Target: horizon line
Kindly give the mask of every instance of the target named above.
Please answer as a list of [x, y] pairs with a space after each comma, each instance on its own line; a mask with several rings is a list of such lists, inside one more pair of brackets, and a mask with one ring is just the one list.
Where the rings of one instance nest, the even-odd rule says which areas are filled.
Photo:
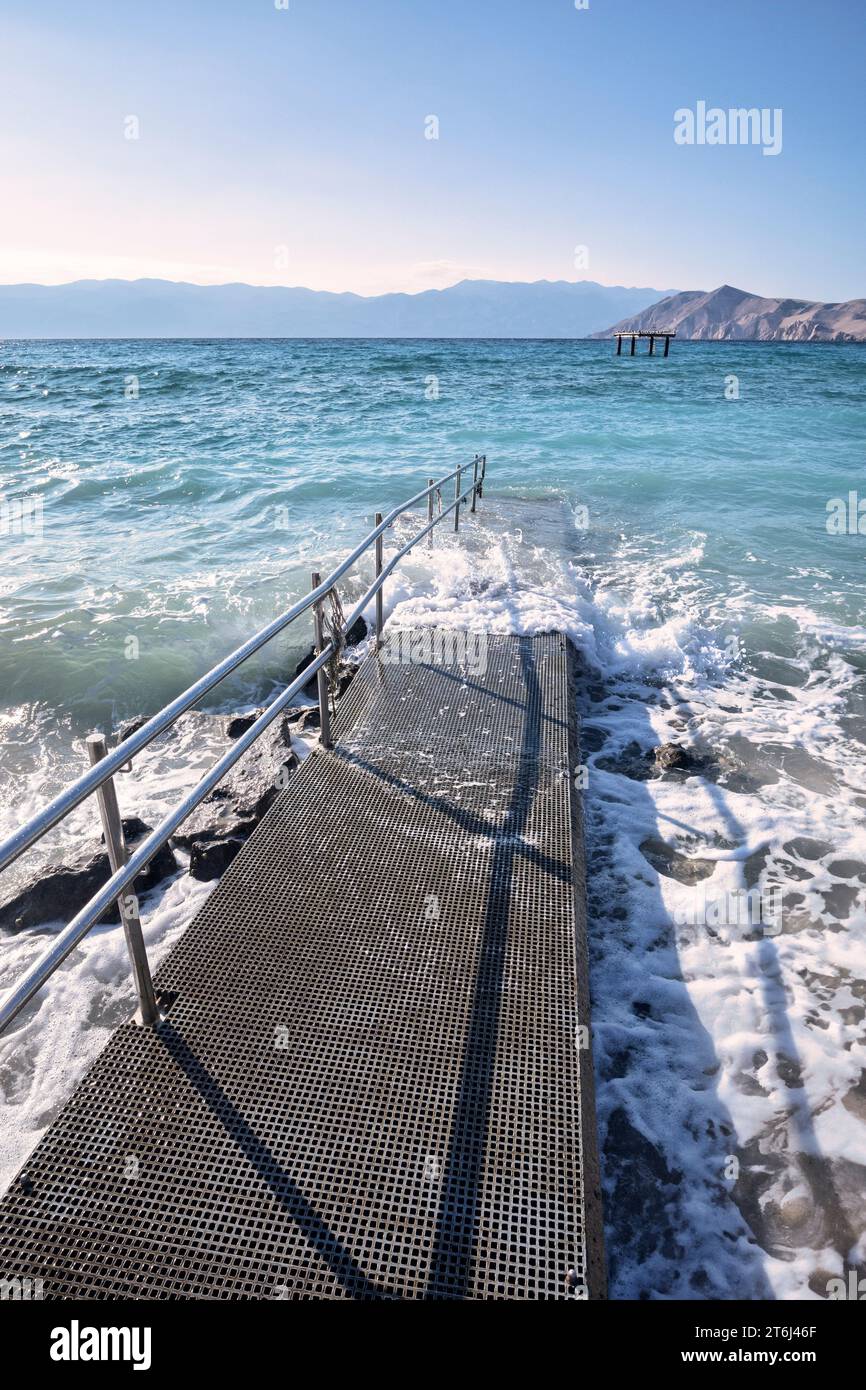
[[746, 290], [723, 281], [710, 290], [700, 288], [684, 289], [629, 285], [586, 279], [575, 280], [540, 278], [532, 280], [464, 276], [448, 285], [414, 290], [396, 290], [365, 294], [351, 290], [315, 289], [303, 284], [258, 284], [241, 280], [204, 282], [155, 276], [139, 276], [132, 278], [108, 276], [104, 277], [80, 277], [71, 280], [47, 283], [32, 280], [1, 282], [0, 290], [62, 290], [84, 285], [101, 286], [159, 285], [213, 291], [238, 288], [253, 291], [303, 292], [312, 295], [326, 295], [336, 298], [350, 298], [367, 302], [391, 298], [416, 298], [426, 295], [440, 295], [464, 285], [593, 287], [605, 290], [644, 291], [659, 295], [663, 299], [683, 295], [712, 295], [724, 290], [730, 290], [750, 298], [832, 306], [866, 300], [866, 293], [841, 300], [817, 300], [789, 293], [769, 294]]
[[71, 280], [46, 282], [32, 280], [0, 282], [0, 289], [64, 289], [79, 285], [130, 285], [155, 284], [211, 290], [239, 287], [252, 290], [302, 290], [310, 294], [323, 294], [368, 300], [399, 296], [412, 298], [427, 294], [442, 294], [461, 285], [476, 284], [530, 286], [544, 285], [559, 286], [591, 286], [604, 289], [618, 289], [632, 291], [649, 291], [666, 295], [685, 293], [708, 293], [703, 290], [684, 291], [670, 287], [660, 290], [650, 285], [627, 285], [617, 282], [611, 283], [588, 279], [568, 280], [563, 278], [551, 279], [546, 277], [530, 280], [464, 276], [445, 286], [432, 286], [417, 290], [395, 290], [366, 294], [351, 290], [314, 289], [307, 285], [275, 283], [261, 284], [240, 280], [205, 282], [156, 276], [119, 277], [115, 276], [98, 277], [82, 276]]

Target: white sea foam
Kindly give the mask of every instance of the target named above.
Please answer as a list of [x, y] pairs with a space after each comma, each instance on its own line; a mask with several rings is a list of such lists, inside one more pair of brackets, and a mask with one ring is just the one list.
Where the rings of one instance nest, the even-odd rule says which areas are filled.
[[[392, 618], [402, 626], [429, 623], [528, 633], [557, 628], [567, 631], [586, 660], [589, 682], [601, 685], [581, 702], [586, 727], [602, 745], [591, 753], [587, 806], [594, 1041], [602, 1131], [612, 1289], [616, 1296], [797, 1298], [818, 1296], [826, 1279], [851, 1263], [849, 1244], [866, 1226], [863, 1103], [851, 1100], [866, 1065], [862, 1026], [866, 993], [866, 842], [862, 812], [866, 767], [863, 744], [850, 739], [839, 722], [859, 674], [833, 651], [838, 642], [851, 650], [857, 631], [840, 632], [803, 609], [754, 608], [739, 594], [736, 613], [768, 625], [786, 617], [821, 648], [790, 652], [791, 684], [769, 683], [733, 659], [720, 631], [732, 608], [702, 605], [698, 580], [688, 572], [703, 559], [702, 540], [661, 564], [626, 542], [593, 568], [595, 584], [567, 556], [532, 550], [506, 530], [472, 553], [428, 555], [423, 573], [400, 590]], [[693, 909], [696, 887], [657, 870], [640, 849], [648, 842], [660, 843], [709, 875], [699, 885], [708, 901], [743, 891], [756, 877], [784, 886], [784, 930], [776, 938], [733, 930], [678, 932], [675, 923]], [[628, 774], [629, 753], [671, 741], [712, 751], [722, 762], [722, 776], [637, 780]]]
[[[862, 821], [866, 768], [863, 746], [846, 733], [844, 716], [858, 676], [841, 654], [857, 633], [838, 634], [801, 606], [763, 606], [740, 585], [723, 601], [706, 599], [701, 573], [705, 539], [696, 533], [669, 558], [624, 537], [589, 555], [565, 533], [556, 510], [523, 525], [516, 508], [484, 502], [482, 525], [411, 554], [387, 585], [386, 608], [392, 626], [447, 626], [493, 632], [567, 631], [583, 659], [581, 705], [590, 775], [586, 796], [594, 1037], [612, 1291], [616, 1297], [811, 1297], [823, 1277], [841, 1272], [866, 1224], [862, 1101], [854, 1094], [866, 1065], [863, 1032], [866, 992], [866, 844]], [[119, 931], [95, 931], [0, 1044], [0, 1077], [6, 1100], [0, 1147], [3, 1180], [9, 1178], [132, 1001]], [[786, 895], [784, 931], [773, 938], [732, 929], [677, 932], [676, 919], [689, 914], [696, 889], [681, 880], [693, 869], [707, 899], [737, 892], [755, 881], [781, 883]], [[125, 806], [153, 821], [219, 750], [191, 737], [183, 759], [142, 758], [120, 791]], [[146, 936], [156, 961], [169, 948], [210, 889], [181, 876], [146, 905]], [[714, 773], [662, 779], [632, 776], [642, 754], [670, 740], [712, 755]], [[792, 637], [782, 659], [776, 651], [731, 656], [728, 628], [763, 630], [781, 622]], [[46, 778], [64, 764], [48, 738], [32, 761], [15, 819], [35, 809]], [[4, 946], [1, 983], [13, 979], [46, 938], [27, 932]], [[782, 662], [773, 676], [761, 672], [758, 658]], [[83, 810], [66, 834], [83, 834]]]

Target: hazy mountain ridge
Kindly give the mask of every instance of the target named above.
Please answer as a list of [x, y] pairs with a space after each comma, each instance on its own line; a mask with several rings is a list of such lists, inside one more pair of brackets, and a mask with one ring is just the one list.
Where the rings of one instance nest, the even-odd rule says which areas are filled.
[[600, 332], [610, 319], [639, 312], [666, 292], [655, 289], [607, 286], [588, 281], [510, 282], [467, 280], [445, 289], [367, 297], [302, 288], [252, 286], [239, 283], [211, 286], [142, 278], [138, 280], [84, 280], [56, 286], [29, 284], [0, 286], [0, 338], [257, 337], [586, 337]]
[[725, 340], [859, 342], [866, 341], [866, 298], [836, 303], [825, 303], [794, 299], [764, 298], [725, 284], [715, 290], [681, 292], [664, 298], [656, 304], [623, 319], [598, 337], [620, 332], [669, 328], [676, 329], [678, 337], [701, 340]]

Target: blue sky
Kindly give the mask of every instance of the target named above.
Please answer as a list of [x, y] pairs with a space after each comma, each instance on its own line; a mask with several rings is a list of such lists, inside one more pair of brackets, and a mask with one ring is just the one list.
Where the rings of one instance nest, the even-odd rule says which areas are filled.
[[[660, 288], [711, 288], [725, 281], [760, 293], [836, 299], [865, 296], [866, 180], [864, 176], [866, 5], [859, 0], [595, 0], [583, 11], [570, 0], [290, 0], [286, 11], [269, 0], [148, 0], [142, 3], [1, 0], [0, 156], [4, 171], [0, 282], [149, 275], [211, 283], [232, 279], [374, 293], [444, 286], [464, 277], [590, 279]], [[673, 141], [674, 112], [701, 100], [710, 105], [782, 108], [783, 151], [775, 158], [752, 146], [679, 146]], [[124, 139], [124, 120], [132, 114], [141, 122], [138, 140]], [[439, 117], [439, 140], [423, 138], [428, 115]], [[575, 265], [576, 246], [587, 247], [586, 264]]]

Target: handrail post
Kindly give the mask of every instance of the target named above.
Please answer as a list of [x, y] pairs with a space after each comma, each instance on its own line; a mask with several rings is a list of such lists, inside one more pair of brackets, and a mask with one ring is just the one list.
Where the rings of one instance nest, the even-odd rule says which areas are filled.
[[[322, 747], [333, 748], [329, 695], [328, 664], [334, 669], [345, 632], [377, 597], [377, 625], [383, 627], [382, 579], [422, 540], [424, 529], [395, 551], [385, 567], [382, 536], [366, 537], [322, 582], [318, 571], [312, 574], [312, 591], [277, 617], [169, 703], [123, 743], [107, 753], [105, 737], [96, 732], [87, 738], [89, 768], [15, 832], [0, 843], [0, 872], [92, 794], [96, 793], [112, 875], [23, 974], [22, 979], [0, 997], [0, 1034], [10, 1024], [90, 930], [117, 902], [139, 1001], [138, 1019], [145, 1026], [162, 1021], [145, 948], [137, 901], [131, 889], [162, 846], [270, 724], [310, 682], [310, 673], [301, 671], [195, 787], [132, 852], [127, 850], [113, 778], [138, 754], [233, 671], [306, 612], [313, 611], [317, 647], [316, 670]], [[427, 497], [428, 541], [432, 544], [434, 527], [450, 509], [443, 507], [443, 486], [455, 476], [455, 532], [459, 526], [462, 474], [469, 466], [467, 461], [386, 514], [376, 513], [377, 527], [391, 524]], [[342, 619], [335, 585], [370, 547], [371, 540], [376, 540], [376, 581], [367, 588], [348, 620]], [[475, 455], [473, 489], [481, 498], [486, 468], [486, 455]], [[326, 628], [324, 603], [330, 595], [335, 614], [334, 622]]]
[[[124, 932], [139, 1002], [138, 1021], [145, 1026], [150, 1026], [159, 1021], [159, 1014], [142, 932], [141, 922], [134, 893], [130, 892], [126, 898], [122, 895], [116, 900]], [[112, 872], [116, 872], [127, 863], [128, 854], [113, 776], [95, 790], [107, 852]], [[90, 764], [94, 765], [107, 755], [106, 740], [102, 734], [95, 732], [87, 735], [86, 746]]]
[[[129, 737], [123, 748], [115, 747], [108, 754], [101, 767], [90, 767], [12, 833], [0, 841], [0, 872], [7, 867], [103, 783], [171, 726], [179, 716], [194, 706], [223, 680], [313, 606], [314, 600], [308, 593], [247, 640], [170, 702]], [[336, 584], [356, 563], [370, 546], [368, 536], [328, 574], [328, 588]], [[419, 506], [430, 488], [422, 490], [385, 515], [389, 526], [405, 513]], [[435, 489], [442, 515], [442, 488], [459, 470], [455, 469], [438, 480]], [[414, 543], [399, 549], [391, 565], [396, 564]]]
[[476, 496], [478, 484], [479, 456], [476, 454], [473, 464], [473, 483], [471, 507], [470, 509], [472, 513], [476, 513]]
[[[330, 716], [328, 701], [328, 685], [324, 667], [320, 667], [317, 673], [317, 685], [320, 715], [320, 744], [327, 749], [333, 746], [331, 735]], [[319, 600], [313, 605], [316, 652], [317, 656], [324, 649], [323, 601]], [[311, 588], [316, 589], [321, 581], [319, 572], [313, 572], [311, 576]]]
[[[377, 642], [381, 642], [383, 627], [383, 588], [379, 587], [376, 594], [376, 632]], [[377, 580], [382, 573], [383, 563], [383, 541], [381, 535], [376, 538], [375, 545], [375, 575]], [[375, 524], [377, 528], [382, 523], [382, 514], [378, 512], [375, 515]]]

